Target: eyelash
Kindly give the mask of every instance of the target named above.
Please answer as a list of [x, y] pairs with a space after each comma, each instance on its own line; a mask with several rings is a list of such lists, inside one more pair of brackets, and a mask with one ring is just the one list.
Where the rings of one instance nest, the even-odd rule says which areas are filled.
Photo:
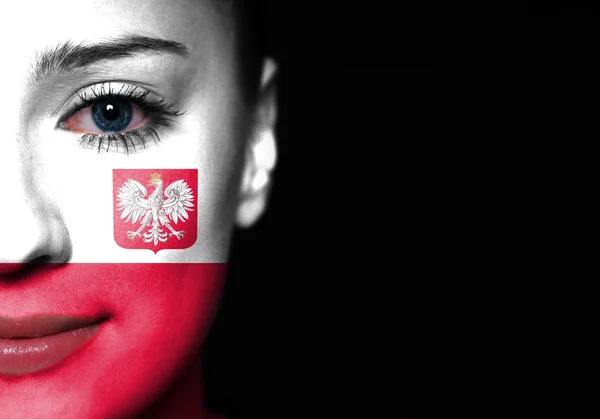
[[127, 85], [122, 85], [120, 89], [114, 90], [111, 83], [104, 83], [98, 87], [93, 85], [89, 91], [92, 97], [88, 97], [88, 92], [77, 92], [80, 101], [61, 123], [62, 127], [67, 120], [80, 111], [106, 99], [116, 99], [129, 102], [136, 105], [148, 115], [147, 121], [140, 127], [126, 132], [101, 134], [93, 133], [86, 133], [82, 135], [79, 141], [81, 145], [90, 146], [97, 144], [98, 153], [105, 148], [107, 152], [114, 146], [119, 152], [119, 144], [129, 155], [131, 147], [136, 152], [136, 145], [141, 145], [146, 148], [146, 137], [152, 135], [160, 142], [160, 137], [156, 129], [160, 126], [168, 127], [177, 122], [174, 118], [186, 114], [177, 110], [174, 104], [166, 102], [165, 97], [155, 102], [148, 99], [150, 91], [137, 86]]

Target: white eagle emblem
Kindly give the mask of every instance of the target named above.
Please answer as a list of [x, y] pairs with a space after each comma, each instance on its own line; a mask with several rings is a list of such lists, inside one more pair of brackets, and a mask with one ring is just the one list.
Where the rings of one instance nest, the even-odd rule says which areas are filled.
[[[171, 225], [172, 221], [175, 225], [180, 221], [185, 222], [188, 218], [188, 211], [193, 211], [193, 198], [192, 190], [184, 180], [178, 180], [170, 184], [164, 191], [163, 198], [163, 183], [161, 174], [156, 173], [151, 175], [151, 178], [147, 186], [152, 186], [156, 188], [146, 200], [147, 190], [143, 185], [129, 178], [118, 191], [117, 200], [117, 209], [122, 212], [120, 219], [125, 219], [126, 224], [131, 220], [134, 226], [138, 221], [142, 224], [137, 231], [128, 231], [126, 236], [132, 240], [138, 237], [147, 243], [152, 243], [156, 246], [160, 242], [166, 242], [168, 238], [174, 236], [179, 240], [185, 236], [185, 230], [176, 231]], [[169, 234], [162, 229], [165, 225], [171, 233]], [[142, 234], [144, 229], [148, 230]]]

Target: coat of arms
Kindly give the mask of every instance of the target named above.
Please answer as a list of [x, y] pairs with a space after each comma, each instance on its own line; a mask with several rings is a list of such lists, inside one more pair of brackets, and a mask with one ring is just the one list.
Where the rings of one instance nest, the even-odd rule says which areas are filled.
[[[114, 170], [114, 196], [115, 240], [119, 246], [130, 249], [148, 249], [156, 252], [167, 249], [185, 249], [190, 247], [196, 242], [197, 230], [197, 217], [194, 211], [197, 186], [197, 170], [164, 169], [166, 170]], [[147, 187], [154, 188], [149, 191]]]

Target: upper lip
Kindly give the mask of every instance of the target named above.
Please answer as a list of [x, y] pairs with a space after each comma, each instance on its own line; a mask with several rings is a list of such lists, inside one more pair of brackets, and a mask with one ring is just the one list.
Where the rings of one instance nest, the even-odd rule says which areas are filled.
[[12, 318], [0, 317], [0, 339], [31, 338], [41, 337], [56, 334], [70, 330], [78, 329], [89, 326], [102, 320], [102, 317], [83, 317], [47, 315], [14, 319]]

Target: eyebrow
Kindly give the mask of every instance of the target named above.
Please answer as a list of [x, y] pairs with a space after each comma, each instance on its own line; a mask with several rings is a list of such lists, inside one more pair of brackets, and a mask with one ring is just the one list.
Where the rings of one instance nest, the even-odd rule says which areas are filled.
[[185, 57], [189, 56], [189, 50], [184, 44], [173, 41], [143, 36], [134, 35], [125, 36], [90, 45], [80, 44], [75, 44], [71, 41], [64, 42], [56, 47], [45, 51], [37, 56], [31, 72], [31, 78], [33, 82], [39, 82], [59, 73], [64, 73], [89, 66], [103, 60], [113, 60], [131, 57], [142, 52], [150, 52], [159, 54], [166, 53]]

